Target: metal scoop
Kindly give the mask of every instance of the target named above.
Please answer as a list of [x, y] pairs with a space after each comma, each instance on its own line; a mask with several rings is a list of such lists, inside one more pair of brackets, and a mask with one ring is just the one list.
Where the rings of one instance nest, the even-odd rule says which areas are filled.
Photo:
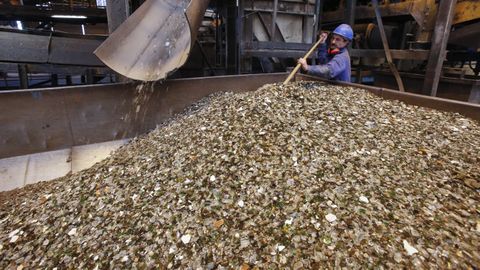
[[172, 1], [164, 0], [147, 0], [94, 51], [95, 55], [109, 67], [120, 74], [132, 79], [146, 81], [153, 81], [165, 78], [168, 74], [182, 66], [186, 62], [197, 35], [198, 29], [208, 5], [209, 0], [192, 0], [191, 2], [183, 0]]

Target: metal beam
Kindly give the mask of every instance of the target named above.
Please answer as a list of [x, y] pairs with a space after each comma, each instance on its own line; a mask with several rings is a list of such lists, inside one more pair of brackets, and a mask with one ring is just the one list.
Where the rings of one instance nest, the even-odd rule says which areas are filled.
[[277, 14], [278, 4], [278, 0], [274, 0], [273, 12], [272, 17], [271, 34], [271, 40], [273, 41], [275, 37], [276, 28]]
[[[347, 1], [347, 5], [345, 11], [345, 23], [350, 24], [348, 25], [353, 26], [355, 23], [355, 16], [356, 0], [350, 0], [352, 1]], [[352, 48], [352, 42], [350, 42], [348, 46], [348, 49], [351, 50]]]
[[350, 0], [352, 1], [347, 1], [347, 5], [345, 11], [345, 20], [344, 18], [345, 23], [346, 23], [352, 26], [354, 25], [355, 18], [356, 2], [358, 1], [354, 0]]
[[[412, 10], [414, 9], [414, 5], [415, 1], [406, 1], [404, 2], [385, 5], [381, 5], [379, 8], [384, 17], [407, 15], [411, 14]], [[364, 5], [362, 6], [357, 6], [355, 9], [356, 19], [373, 19], [375, 16], [375, 11], [373, 7]], [[339, 10], [328, 12], [323, 13], [323, 21], [327, 22], [336, 21], [340, 21], [345, 20], [345, 10]]]
[[[81, 74], [85, 73], [87, 69], [92, 67], [84, 66], [57, 65], [49, 64], [25, 64], [27, 69], [30, 74], [41, 73], [66, 74], [72, 75]], [[0, 72], [11, 73], [16, 73], [18, 69], [18, 65], [14, 63], [10, 63], [0, 62]], [[108, 74], [113, 72], [109, 68], [105, 67], [98, 67], [94, 68], [98, 74]]]
[[28, 33], [20, 31], [8, 30], [0, 30], [0, 43], [2, 46], [0, 49], [0, 62], [28, 63], [47, 64], [62, 64], [69, 65], [92, 66], [104, 67], [104, 64], [92, 53], [104, 39], [104, 37], [88, 37], [81, 35], [75, 35], [43, 33]]
[[[315, 10], [314, 21], [312, 37], [312, 44], [315, 42], [318, 35], [319, 26], [320, 18], [321, 4], [321, 0], [315, 0]], [[316, 59], [315, 56], [312, 60], [312, 65], [316, 65]]]
[[311, 48], [311, 44], [307, 43], [282, 42], [257, 41], [252, 41], [254, 42], [245, 42], [244, 47], [246, 49], [254, 50], [259, 49], [277, 49], [282, 50], [280, 49], [291, 50], [296, 50], [303, 51], [303, 52], [307, 51]]
[[295, 59], [303, 57], [305, 53], [305, 51], [294, 50], [290, 50], [268, 49], [262, 49], [254, 50], [246, 49], [244, 50], [244, 54], [245, 56], [254, 57], [267, 57], [288, 58], [295, 58]]
[[243, 52], [243, 45], [242, 43], [244, 39], [244, 16], [245, 14], [244, 9], [245, 1], [243, 0], [238, 0], [237, 3], [236, 25], [236, 48], [237, 46], [236, 53], [236, 65], [235, 70], [236, 68], [236, 74], [240, 74], [243, 62], [242, 58]]
[[[390, 52], [392, 59], [411, 60], [427, 60], [429, 52], [428, 50], [390, 50]], [[385, 51], [380, 49], [352, 49], [350, 53], [352, 57], [375, 58], [381, 58], [385, 57]]]
[[[466, 101], [474, 103], [480, 103], [480, 99], [476, 99], [480, 96], [480, 80], [466, 79], [447, 77], [442, 76], [440, 79], [437, 97], [442, 98], [458, 100], [466, 102]], [[420, 74], [402, 72], [401, 74], [408, 92], [422, 94], [422, 90], [423, 82], [425, 77]], [[376, 70], [372, 73], [375, 78], [374, 85], [378, 87], [392, 88], [396, 83], [392, 74], [386, 70]], [[425, 96], [429, 98], [431, 96]], [[479, 113], [478, 117], [480, 117]]]
[[[285, 41], [284, 37], [281, 32], [278, 26], [278, 24], [276, 24], [272, 26], [272, 17], [267, 15], [264, 13], [257, 13], [258, 15], [259, 20], [264, 28], [266, 32], [269, 37], [270, 41]], [[275, 39], [272, 38], [271, 32], [270, 32], [273, 26], [275, 26], [276, 32]]]
[[456, 4], [457, 0], [441, 0], [439, 4], [436, 23], [432, 39], [432, 44], [428, 61], [425, 79], [423, 87], [423, 94], [429, 94], [432, 96], [436, 96], [443, 63], [445, 57], [446, 49], [450, 32]]
[[[244, 14], [242, 22], [243, 22], [242, 29], [242, 33], [241, 50], [243, 50], [245, 41], [246, 42], [252, 42], [253, 40], [254, 35], [253, 30], [253, 26], [254, 14], [249, 13], [251, 14], [242, 13]], [[241, 58], [240, 65], [240, 74], [243, 73], [251, 73], [252, 71], [252, 58], [247, 55], [242, 54], [240, 60]]]
[[[57, 22], [81, 24], [90, 23], [107, 23], [107, 18], [106, 13], [104, 9], [90, 8], [65, 8], [53, 7], [45, 8], [33, 6], [18, 6], [2, 5], [0, 9], [0, 20], [10, 20], [33, 21], [37, 22], [40, 21]], [[54, 15], [69, 15], [82, 16], [77, 18], [67, 18], [60, 16], [51, 17]]]
[[[107, 5], [106, 9], [108, 21], [108, 29], [110, 34], [116, 30], [118, 26], [119, 26], [127, 19], [130, 14], [129, 0], [111, 0], [107, 1]], [[128, 81], [128, 78], [123, 76], [116, 72], [116, 80], [119, 82], [123, 82]]]
[[[308, 51], [312, 44], [302, 43], [274, 42], [259, 41], [261, 42], [248, 42], [244, 43], [244, 53], [251, 56], [262, 57], [280, 57], [278, 58], [302, 57], [306, 51]], [[390, 50], [392, 59], [413, 60], [427, 60], [429, 51], [427, 50]], [[385, 57], [385, 51], [380, 49], [352, 49], [350, 53], [351, 57], [376, 58], [381, 58]]]
[[126, 20], [130, 13], [128, 0], [109, 0], [111, 1], [107, 1], [106, 14], [107, 12], [108, 25], [109, 33], [111, 33], [122, 23]]
[[226, 54], [225, 59], [225, 63], [227, 70], [227, 74], [233, 74], [237, 73], [238, 59], [239, 52], [238, 54], [239, 47], [238, 46], [240, 37], [238, 30], [238, 21], [239, 13], [239, 9], [234, 2], [227, 1], [225, 4], [226, 6], [225, 10], [227, 14], [225, 24], [225, 31], [226, 41], [225, 48]]
[[401, 92], [405, 91], [403, 83], [397, 69], [396, 68], [393, 62], [389, 47], [387, 38], [386, 36], [384, 27], [379, 8], [378, 7], [378, 0], [372, 0], [373, 5], [375, 10], [376, 17], [380, 32], [383, 45], [385, 51], [385, 55], [390, 68], [396, 79], [398, 87]]
[[20, 81], [20, 88], [22, 89], [26, 89], [29, 87], [28, 82], [28, 72], [27, 68], [25, 64], [19, 64], [18, 67], [18, 73]]
[[[278, 5], [277, 12], [279, 14], [304, 15], [310, 16], [314, 16], [315, 8], [314, 4], [307, 4], [300, 2], [280, 1], [282, 2]], [[270, 0], [244, 0], [244, 4], [243, 6], [245, 11], [250, 12], [261, 12], [272, 13], [274, 6], [274, 2]]]

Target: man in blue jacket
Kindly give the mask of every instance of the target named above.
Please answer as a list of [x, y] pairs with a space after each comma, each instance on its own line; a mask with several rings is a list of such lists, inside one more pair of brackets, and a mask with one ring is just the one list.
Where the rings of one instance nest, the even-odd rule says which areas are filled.
[[[353, 29], [347, 24], [340, 24], [333, 32], [329, 47], [327, 50], [327, 44], [323, 40], [320, 44], [318, 51], [318, 55], [319, 65], [308, 65], [306, 59], [299, 58], [297, 63], [302, 65], [302, 69], [311, 75], [319, 76], [324, 78], [347, 82], [351, 82], [351, 72], [350, 57], [346, 46], [353, 40]], [[321, 33], [320, 39], [326, 40], [327, 33]]]

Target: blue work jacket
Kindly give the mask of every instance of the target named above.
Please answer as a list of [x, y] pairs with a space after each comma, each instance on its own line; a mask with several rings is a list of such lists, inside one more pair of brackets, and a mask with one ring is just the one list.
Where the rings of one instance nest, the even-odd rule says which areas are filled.
[[338, 54], [332, 55], [327, 54], [327, 46], [325, 43], [320, 45], [317, 54], [317, 58], [320, 65], [311, 65], [307, 73], [311, 75], [319, 76], [324, 78], [336, 80], [340, 81], [351, 82], [351, 70], [350, 57], [347, 48], [342, 48]]

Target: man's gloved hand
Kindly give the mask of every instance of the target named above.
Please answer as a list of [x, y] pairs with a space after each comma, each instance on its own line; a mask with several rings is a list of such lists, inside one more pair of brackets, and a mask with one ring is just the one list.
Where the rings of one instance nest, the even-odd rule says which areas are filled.
[[297, 64], [301, 64], [302, 68], [304, 71], [308, 71], [309, 67], [309, 65], [307, 63], [306, 59], [302, 58], [300, 58], [297, 60]]

